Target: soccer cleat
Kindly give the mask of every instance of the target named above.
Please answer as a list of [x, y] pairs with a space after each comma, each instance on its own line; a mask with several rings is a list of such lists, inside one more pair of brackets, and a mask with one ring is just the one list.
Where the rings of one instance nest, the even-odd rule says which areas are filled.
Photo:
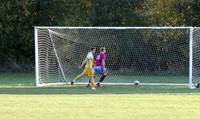
[[74, 81], [71, 81], [71, 86], [75, 85], [74, 84]]
[[103, 86], [99, 83], [97, 83], [96, 85], [97, 87], [101, 87]]
[[91, 88], [91, 84], [89, 84], [88, 83], [87, 88]]
[[93, 90], [96, 90], [96, 88], [94, 87], [90, 88]]

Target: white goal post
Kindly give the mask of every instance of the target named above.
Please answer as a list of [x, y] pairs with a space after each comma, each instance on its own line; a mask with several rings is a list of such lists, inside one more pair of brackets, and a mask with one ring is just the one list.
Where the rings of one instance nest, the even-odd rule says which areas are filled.
[[[109, 85], [132, 85], [135, 80], [140, 81], [141, 85], [172, 85], [170, 86], [186, 85], [192, 88], [200, 82], [200, 62], [199, 58], [200, 48], [200, 29], [196, 27], [74, 27], [52, 26], [34, 26], [35, 50], [35, 80], [36, 86], [41, 86], [59, 84], [67, 84], [78, 75], [82, 70], [77, 68], [86, 55], [90, 47], [97, 47], [97, 54], [100, 47], [106, 47], [107, 51], [106, 68], [107, 66], [108, 76], [102, 84]], [[76, 84], [87, 84], [88, 78], [84, 77]], [[98, 76], [94, 79], [98, 81], [99, 77]]]

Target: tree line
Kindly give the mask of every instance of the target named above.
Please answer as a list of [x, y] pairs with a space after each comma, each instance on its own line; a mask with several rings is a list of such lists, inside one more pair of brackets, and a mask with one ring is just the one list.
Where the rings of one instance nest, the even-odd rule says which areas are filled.
[[0, 59], [0, 71], [32, 71], [34, 68], [34, 26], [200, 26], [200, 0], [113, 0], [46, 0], [19, 0], [21, 1], [13, 0], [2, 0], [0, 3]]

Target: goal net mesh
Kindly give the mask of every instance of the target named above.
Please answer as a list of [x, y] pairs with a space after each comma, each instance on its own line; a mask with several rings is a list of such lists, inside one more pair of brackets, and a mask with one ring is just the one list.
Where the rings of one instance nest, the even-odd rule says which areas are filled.
[[[108, 76], [103, 83], [109, 82], [116, 83], [132, 83], [135, 79], [143, 83], [168, 83], [175, 84], [188, 83], [189, 75], [189, 43], [190, 29], [187, 28], [183, 29], [135, 29], [128, 28], [120, 29], [111, 29], [79, 28], [37, 28], [38, 34], [38, 39], [39, 83], [46, 83], [67, 82], [73, 80], [83, 70], [78, 68], [81, 65], [82, 61], [86, 56], [90, 47], [97, 47], [96, 53], [98, 53], [100, 47], [105, 47], [107, 51], [106, 68], [107, 68]], [[195, 67], [194, 72], [198, 75], [200, 71], [199, 64], [198, 51], [194, 53], [194, 58], [198, 58], [194, 63]], [[200, 40], [195, 41], [194, 50], [200, 48]], [[79, 82], [88, 82], [88, 77], [83, 77]], [[199, 37], [199, 32], [193, 37]], [[99, 81], [99, 75], [94, 80]]]
[[192, 70], [191, 68], [192, 72], [192, 82], [196, 87], [199, 82], [200, 84], [200, 28], [195, 28], [193, 31], [193, 35], [192, 50], [192, 57], [193, 55], [192, 60]]

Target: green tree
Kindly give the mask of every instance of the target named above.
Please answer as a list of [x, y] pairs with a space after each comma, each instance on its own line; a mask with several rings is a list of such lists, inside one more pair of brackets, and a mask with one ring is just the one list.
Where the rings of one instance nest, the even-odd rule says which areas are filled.
[[90, 17], [91, 21], [91, 25], [98, 26], [136, 26], [143, 25], [143, 21], [137, 13], [135, 13], [135, 8], [136, 10], [137, 5], [140, 5], [140, 2], [136, 0], [137, 1], [131, 0], [95, 0], [92, 2], [91, 9], [91, 15]]

